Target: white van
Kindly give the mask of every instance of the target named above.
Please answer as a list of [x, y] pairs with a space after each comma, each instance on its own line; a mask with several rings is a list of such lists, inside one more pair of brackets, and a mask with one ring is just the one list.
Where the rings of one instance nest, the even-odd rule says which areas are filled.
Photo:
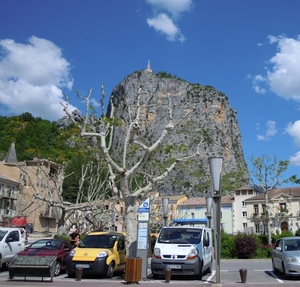
[[151, 261], [151, 267], [153, 278], [158, 279], [160, 275], [164, 275], [164, 270], [167, 268], [171, 269], [171, 275], [189, 275], [194, 276], [200, 280], [202, 279], [202, 275], [204, 272], [211, 273], [213, 258], [212, 233], [210, 228], [202, 227], [172, 226], [174, 227], [166, 227], [162, 228], [156, 241]]

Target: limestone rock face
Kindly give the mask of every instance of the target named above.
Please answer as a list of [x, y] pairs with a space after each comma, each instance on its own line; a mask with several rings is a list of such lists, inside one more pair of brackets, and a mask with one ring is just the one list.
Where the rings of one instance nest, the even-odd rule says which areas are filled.
[[[191, 195], [198, 195], [210, 191], [211, 181], [208, 162], [208, 158], [213, 155], [223, 157], [222, 182], [222, 191], [228, 191], [248, 183], [248, 174], [244, 158], [241, 140], [241, 135], [236, 116], [236, 111], [230, 108], [227, 96], [211, 87], [198, 84], [192, 84], [184, 80], [161, 73], [156, 74], [146, 70], [136, 72], [128, 76], [113, 89], [111, 96], [115, 110], [115, 117], [122, 120], [122, 125], [116, 127], [113, 137], [113, 156], [121, 164], [123, 155], [126, 132], [126, 125], [134, 118], [137, 105], [136, 99], [138, 87], [142, 84], [143, 88], [141, 94], [141, 111], [138, 123], [140, 128], [134, 139], [149, 145], [153, 144], [161, 135], [165, 127], [170, 121], [169, 105], [171, 102], [173, 122], [175, 123], [191, 111], [189, 115], [182, 120], [176, 128], [168, 134], [160, 145], [149, 158], [144, 171], [152, 175], [157, 175], [163, 172], [175, 159], [190, 155], [200, 148], [200, 155], [187, 162], [178, 164], [166, 182], [157, 185], [155, 189], [167, 194], [174, 194], [183, 193]], [[130, 169], [140, 157], [143, 151], [136, 146], [128, 146], [126, 168]], [[108, 106], [108, 116], [112, 107]]]

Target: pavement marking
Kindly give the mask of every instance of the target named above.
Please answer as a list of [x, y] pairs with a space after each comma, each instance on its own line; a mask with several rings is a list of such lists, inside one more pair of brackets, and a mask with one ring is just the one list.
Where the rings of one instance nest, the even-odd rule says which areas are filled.
[[216, 272], [217, 271], [213, 270], [212, 273], [207, 279], [204, 283], [204, 284], [211, 283], [211, 280], [214, 276]]
[[284, 283], [284, 281], [278, 278], [276, 274], [271, 270], [270, 271], [271, 276], [275, 279], [280, 283]]

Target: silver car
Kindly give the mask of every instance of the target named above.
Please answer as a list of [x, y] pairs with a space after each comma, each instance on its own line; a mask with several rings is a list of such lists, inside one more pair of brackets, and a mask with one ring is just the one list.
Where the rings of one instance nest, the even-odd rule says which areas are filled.
[[300, 276], [300, 237], [284, 237], [278, 239], [275, 244], [274, 248], [272, 252], [272, 265], [274, 274], [279, 272], [279, 271], [283, 273], [284, 278], [291, 276]]

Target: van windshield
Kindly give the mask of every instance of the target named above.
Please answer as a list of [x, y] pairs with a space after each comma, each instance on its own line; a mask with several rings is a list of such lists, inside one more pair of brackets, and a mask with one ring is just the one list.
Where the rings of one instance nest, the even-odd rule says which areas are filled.
[[187, 228], [188, 229], [180, 228], [166, 228], [161, 231], [158, 239], [158, 243], [172, 243], [193, 244], [199, 244], [201, 240], [201, 235], [202, 231], [201, 229], [197, 229]]
[[117, 237], [116, 235], [86, 235], [83, 240], [82, 240], [78, 246], [80, 248], [113, 248]]

